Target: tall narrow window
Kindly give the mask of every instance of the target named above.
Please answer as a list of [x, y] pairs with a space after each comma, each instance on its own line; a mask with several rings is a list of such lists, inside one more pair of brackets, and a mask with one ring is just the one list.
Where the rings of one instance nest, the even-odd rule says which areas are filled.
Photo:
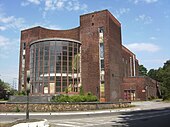
[[100, 67], [99, 65], [100, 69], [100, 100], [103, 101], [102, 99], [106, 98], [105, 97], [105, 92], [104, 88], [105, 90], [104, 79], [104, 31], [102, 27], [100, 28], [99, 29], [99, 61]]
[[26, 49], [26, 43], [24, 41], [23, 45], [23, 49]]

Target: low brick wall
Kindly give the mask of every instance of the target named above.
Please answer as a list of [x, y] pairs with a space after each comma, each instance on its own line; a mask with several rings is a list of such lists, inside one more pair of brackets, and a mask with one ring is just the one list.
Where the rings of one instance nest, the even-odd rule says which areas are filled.
[[[69, 111], [82, 111], [93, 110], [108, 109], [121, 108], [130, 107], [131, 105], [131, 103], [129, 102], [123, 102], [121, 103], [30, 103], [29, 106], [29, 111], [32, 112], [52, 112]], [[0, 112], [25, 112], [26, 110], [26, 103], [18, 103], [4, 102], [0, 102]]]

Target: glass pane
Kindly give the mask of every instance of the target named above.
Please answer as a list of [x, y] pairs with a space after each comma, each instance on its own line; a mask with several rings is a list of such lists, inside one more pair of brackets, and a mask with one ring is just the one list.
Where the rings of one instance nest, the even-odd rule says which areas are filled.
[[104, 70], [104, 60], [105, 59], [101, 60], [101, 70]]
[[104, 47], [103, 43], [100, 43], [100, 58], [104, 58]]

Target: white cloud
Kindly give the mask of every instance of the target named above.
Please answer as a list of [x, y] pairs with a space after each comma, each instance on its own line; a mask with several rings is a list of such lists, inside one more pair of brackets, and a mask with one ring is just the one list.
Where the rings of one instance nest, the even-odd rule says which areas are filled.
[[144, 24], [148, 24], [152, 23], [152, 18], [149, 16], [145, 16], [147, 15], [143, 14], [141, 15], [140, 15], [134, 20], [139, 21], [140, 21], [144, 23]]
[[142, 3], [144, 3], [149, 4], [158, 2], [158, 0], [129, 0], [135, 4]]
[[15, 29], [20, 29], [24, 26], [25, 20], [22, 18], [17, 18], [14, 16], [5, 16], [4, 14], [0, 14], [0, 30], [3, 30], [12, 29], [10, 28]]
[[29, 25], [26, 26], [21, 29], [23, 30], [24, 29], [28, 29], [34, 27], [40, 26], [48, 29], [53, 29], [54, 31], [54, 29], [58, 30], [62, 29], [60, 26], [49, 23], [51, 22], [46, 23], [39, 22]]
[[29, 2], [34, 4], [38, 4], [36, 5], [40, 4], [41, 0], [26, 0]]
[[3, 31], [7, 29], [5, 26], [0, 26], [0, 31]]
[[52, 1], [50, 0], [45, 0], [45, 10], [51, 10], [49, 9], [54, 10], [55, 9]]
[[27, 2], [21, 2], [21, 6], [23, 6], [24, 7], [29, 5], [29, 3]]
[[151, 40], [156, 40], [158, 38], [151, 36], [153, 37], [148, 38]]
[[19, 44], [19, 40], [17, 39], [11, 39], [4, 36], [0, 35], [0, 58], [7, 58], [12, 54], [10, 53], [15, 53], [19, 51], [19, 46], [18, 48]]
[[62, 0], [58, 0], [56, 3], [56, 7], [59, 9], [64, 7], [64, 1]]
[[0, 18], [0, 22], [4, 23], [8, 23], [13, 21], [14, 17], [15, 16], [10, 16], [8, 17], [2, 17]]
[[41, 2], [41, 0], [27, 0], [22, 2], [21, 1], [21, 6], [27, 6], [32, 3], [32, 4], [39, 5]]
[[120, 8], [120, 9], [115, 11], [114, 13], [115, 17], [119, 18], [120, 16], [124, 14], [129, 12], [131, 10], [128, 8]]
[[164, 64], [169, 58], [163, 57], [155, 57], [157, 58], [144, 59], [144, 58], [140, 60], [143, 62], [143, 65], [148, 65], [147, 69], [148, 67], [148, 71], [149, 70], [154, 68], [157, 69], [160, 67], [162, 67]]
[[149, 3], [154, 3], [159, 1], [157, 0], [143, 0], [144, 2]]
[[45, 0], [45, 11], [50, 10], [54, 10], [59, 9], [57, 10], [61, 9], [65, 9], [69, 11], [85, 10], [87, 9], [87, 5], [85, 4], [79, 4], [81, 3], [77, 0]]
[[12, 28], [17, 29], [22, 29], [22, 27], [24, 27], [25, 20], [22, 18], [14, 18], [13, 22], [12, 22], [8, 25]]
[[45, 27], [49, 29], [53, 29], [60, 30], [62, 28], [56, 25], [44, 25]]
[[156, 52], [160, 50], [160, 49], [157, 45], [150, 43], [133, 43], [125, 45], [126, 47], [133, 51], [137, 51], [138, 52], [142, 51], [151, 52]]
[[9, 44], [10, 40], [9, 42], [9, 39], [5, 37], [0, 35], [0, 48], [2, 48]]
[[152, 62], [157, 63], [162, 63], [162, 64], [166, 62], [168, 59], [169, 58], [159, 58], [155, 59], [145, 59], [141, 61], [147, 62], [151, 62], [154, 63]]
[[0, 58], [7, 58], [8, 56], [8, 50], [7, 50], [9, 46], [10, 42], [10, 39], [9, 39], [5, 37], [0, 35]]
[[80, 1], [78, 0], [27, 0], [23, 2], [21, 2], [21, 6], [27, 6], [31, 4], [38, 5], [40, 5], [41, 4], [44, 8], [40, 10], [43, 10], [42, 14], [45, 19], [47, 12], [47, 11], [62, 10], [72, 11], [76, 11], [80, 10], [83, 11], [87, 11], [88, 6], [86, 4], [78, 2]]

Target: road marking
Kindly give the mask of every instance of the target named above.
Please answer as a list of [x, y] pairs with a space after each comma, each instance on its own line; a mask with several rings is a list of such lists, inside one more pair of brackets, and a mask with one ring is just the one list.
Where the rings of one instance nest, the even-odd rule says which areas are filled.
[[68, 122], [64, 122], [68, 124], [80, 125], [84, 125], [84, 123], [82, 123], [75, 121], [66, 121]]
[[54, 125], [57, 125], [62, 126], [75, 127], [81, 127], [79, 126], [72, 125], [59, 123]]

